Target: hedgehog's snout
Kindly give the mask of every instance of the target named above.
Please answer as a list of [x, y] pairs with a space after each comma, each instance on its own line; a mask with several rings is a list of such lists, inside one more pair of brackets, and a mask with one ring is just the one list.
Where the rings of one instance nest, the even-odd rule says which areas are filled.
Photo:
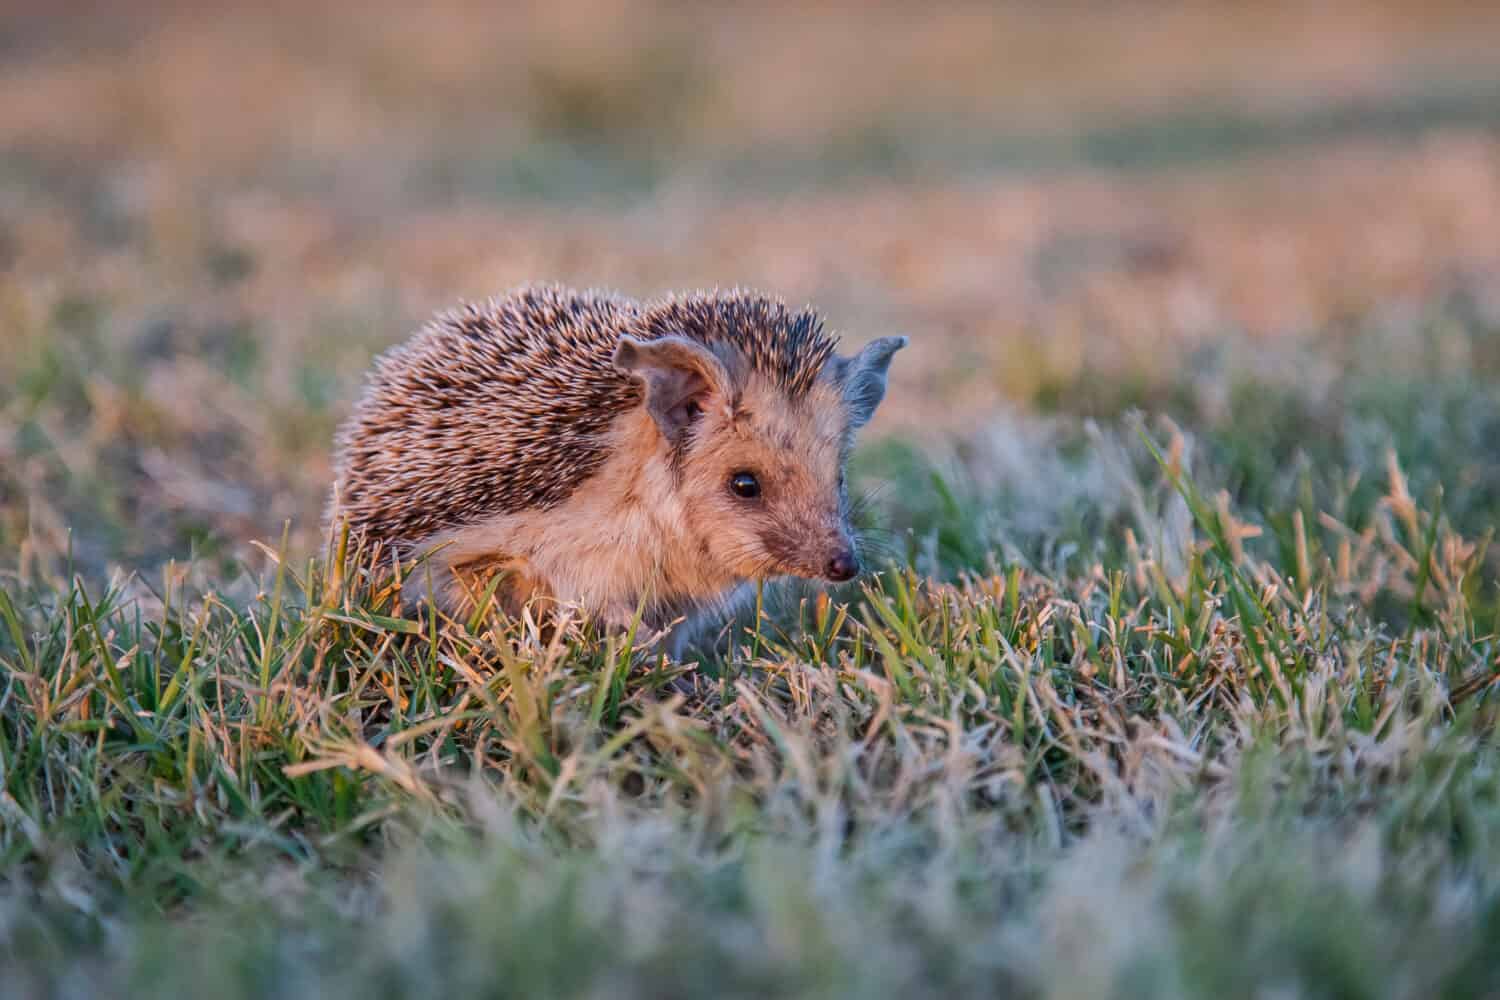
[[844, 583], [857, 577], [862, 569], [856, 546], [846, 525], [841, 525], [822, 545], [810, 547], [806, 576], [819, 577], [830, 583]]
[[851, 547], [835, 553], [828, 561], [824, 569], [824, 574], [827, 579], [833, 582], [846, 582], [857, 576], [860, 571], [859, 559]]
[[771, 575], [789, 575], [810, 579], [819, 579], [832, 583], [842, 583], [854, 579], [862, 569], [857, 547], [846, 526], [836, 527], [819, 523], [793, 522], [774, 526], [760, 536], [760, 545], [769, 558]]

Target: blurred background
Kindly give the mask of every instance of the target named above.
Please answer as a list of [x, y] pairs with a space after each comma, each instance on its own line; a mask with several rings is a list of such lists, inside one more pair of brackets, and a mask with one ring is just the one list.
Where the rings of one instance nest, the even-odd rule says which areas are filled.
[[[1145, 407], [1197, 428], [1249, 421], [1246, 464], [1317, 453], [1319, 436], [1353, 448], [1348, 373], [1386, 380], [1359, 383], [1395, 438], [1421, 419], [1428, 434], [1469, 434], [1482, 450], [1496, 426], [1458, 422], [1425, 387], [1500, 371], [1500, 4], [1449, 2], [728, 5], [645, 3], [23, 2], [0, 8], [0, 571], [149, 569], [172, 557], [232, 563], [255, 537], [316, 545], [332, 436], [375, 352], [405, 337], [432, 310], [538, 279], [640, 294], [746, 284], [817, 306], [852, 345], [889, 332], [912, 335], [871, 438], [962, 455], [983, 432], [996, 475], [1023, 476], [1031, 452], [1006, 464], [1001, 440]], [[1432, 471], [1500, 494], [1490, 467]]]

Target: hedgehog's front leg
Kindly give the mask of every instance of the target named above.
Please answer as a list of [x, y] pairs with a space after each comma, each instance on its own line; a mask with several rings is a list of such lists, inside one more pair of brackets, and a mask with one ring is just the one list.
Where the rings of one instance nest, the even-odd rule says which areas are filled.
[[693, 655], [723, 654], [728, 652], [728, 640], [734, 633], [736, 624], [754, 596], [755, 587], [747, 583], [732, 587], [715, 597], [677, 604], [671, 614], [663, 614], [652, 617], [662, 638], [661, 646], [674, 660], [685, 661]]

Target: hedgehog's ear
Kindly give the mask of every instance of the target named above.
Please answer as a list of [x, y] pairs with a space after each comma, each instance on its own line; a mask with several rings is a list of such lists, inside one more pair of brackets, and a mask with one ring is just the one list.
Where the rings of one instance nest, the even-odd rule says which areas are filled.
[[902, 336], [880, 338], [870, 343], [852, 358], [835, 358], [833, 376], [842, 386], [843, 398], [850, 422], [850, 430], [856, 430], [868, 423], [885, 394], [888, 369], [894, 353], [907, 345], [908, 339]]
[[726, 403], [730, 398], [730, 377], [722, 362], [705, 346], [683, 337], [671, 336], [643, 341], [630, 336], [622, 336], [613, 356], [614, 366], [642, 380], [646, 390], [646, 407], [664, 436], [675, 444], [704, 411], [716, 403]]

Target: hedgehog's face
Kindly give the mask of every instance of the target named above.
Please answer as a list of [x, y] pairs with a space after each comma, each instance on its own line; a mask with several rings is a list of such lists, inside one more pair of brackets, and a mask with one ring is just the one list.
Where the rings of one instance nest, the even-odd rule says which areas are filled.
[[836, 394], [823, 386], [792, 405], [773, 387], [755, 382], [743, 389], [734, 408], [709, 407], [681, 457], [680, 492], [695, 536], [708, 557], [742, 580], [787, 575], [842, 581], [853, 578], [860, 569], [850, 526], [843, 472], [847, 422]]
[[851, 526], [844, 465], [856, 430], [869, 420], [884, 393], [886, 371], [892, 354], [906, 343], [902, 337], [877, 341], [853, 359], [831, 358], [820, 379], [794, 400], [766, 377], [741, 371], [733, 358], [724, 361], [697, 343], [674, 337], [643, 343], [626, 338], [616, 356], [617, 364], [642, 376], [647, 388], [646, 404], [662, 437], [662, 448], [675, 473], [689, 532], [706, 562], [737, 580], [790, 575], [840, 582], [852, 579], [861, 569]]

